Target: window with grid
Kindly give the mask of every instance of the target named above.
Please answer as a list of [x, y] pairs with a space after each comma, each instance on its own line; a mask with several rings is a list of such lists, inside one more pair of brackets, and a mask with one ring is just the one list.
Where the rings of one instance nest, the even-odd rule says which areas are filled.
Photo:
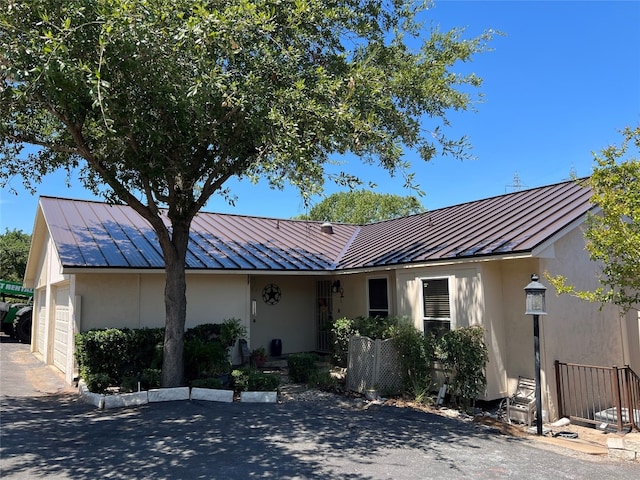
[[440, 278], [438, 279], [426, 279], [422, 281], [423, 309], [423, 325], [425, 334], [430, 333], [438, 338], [451, 329], [451, 315], [449, 289], [449, 282], [447, 278]]

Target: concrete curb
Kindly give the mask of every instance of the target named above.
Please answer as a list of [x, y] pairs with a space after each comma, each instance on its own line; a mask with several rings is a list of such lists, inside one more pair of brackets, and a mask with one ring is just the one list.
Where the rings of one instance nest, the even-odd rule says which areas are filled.
[[[199, 400], [217, 402], [230, 403], [234, 401], [234, 392], [230, 390], [211, 389], [194, 387], [190, 389], [189, 387], [163, 388], [131, 393], [108, 395], [93, 393], [88, 390], [84, 381], [80, 381], [78, 385], [79, 395], [84, 402], [93, 405], [99, 409], [105, 409], [138, 406], [150, 403], [155, 403], [169, 401]], [[270, 392], [241, 392], [240, 401], [256, 403], [276, 403], [278, 394], [275, 390]]]
[[277, 392], [257, 392], [248, 391], [244, 392], [241, 392], [241, 402], [264, 403], [275, 403], [277, 399]]
[[169, 401], [189, 400], [190, 394], [189, 387], [176, 387], [174, 388], [168, 388], [152, 389], [148, 391], [149, 403]]
[[229, 403], [233, 402], [233, 391], [231, 390], [212, 389], [195, 387], [191, 389], [191, 400], [199, 400], [221, 402]]

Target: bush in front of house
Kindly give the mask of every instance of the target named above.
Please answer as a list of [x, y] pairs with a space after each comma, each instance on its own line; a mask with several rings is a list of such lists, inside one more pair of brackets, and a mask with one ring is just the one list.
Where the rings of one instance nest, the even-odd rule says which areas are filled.
[[445, 369], [451, 372], [449, 388], [456, 403], [464, 409], [468, 409], [483, 391], [486, 386], [486, 365], [488, 361], [488, 350], [484, 341], [484, 329], [479, 326], [470, 326], [448, 331], [436, 342], [436, 354]]
[[392, 338], [398, 352], [402, 374], [403, 393], [408, 394], [420, 401], [427, 400], [429, 392], [433, 390], [432, 382], [434, 361], [440, 361], [443, 367], [450, 375], [449, 389], [455, 403], [465, 409], [481, 394], [486, 385], [486, 365], [488, 361], [488, 350], [484, 342], [484, 330], [481, 326], [462, 327], [447, 332], [437, 339], [430, 335], [426, 335], [414, 326], [412, 322], [403, 317], [373, 318], [359, 317], [355, 319], [340, 318], [332, 323], [331, 330], [333, 349], [332, 356], [333, 362], [346, 367], [348, 351], [349, 338], [354, 335], [366, 336], [375, 340]]
[[396, 317], [364, 317], [360, 316], [353, 319], [342, 317], [331, 322], [330, 327], [330, 334], [332, 346], [332, 362], [336, 365], [342, 367], [346, 367], [349, 342], [350, 337], [356, 335], [366, 336], [373, 339], [379, 339], [383, 340], [391, 337], [393, 328], [397, 322]]
[[161, 370], [159, 369], [148, 368], [141, 371], [140, 374], [132, 375], [125, 375], [122, 380], [120, 386], [120, 392], [126, 393], [152, 389], [161, 387]]
[[263, 372], [254, 368], [239, 368], [241, 369], [236, 369], [231, 372], [232, 382], [234, 391], [238, 392], [247, 391], [276, 391], [280, 384], [280, 376], [277, 374]]
[[425, 400], [426, 395], [431, 389], [435, 345], [432, 337], [424, 334], [406, 319], [399, 319], [393, 328], [391, 336], [398, 353], [402, 375], [402, 390], [421, 402]]
[[104, 383], [104, 376], [108, 377], [112, 386], [119, 386], [125, 376], [136, 376], [145, 369], [154, 368], [160, 368], [162, 361], [162, 340], [164, 336], [164, 329], [117, 329], [113, 328], [92, 330], [76, 334], [75, 339], [75, 353], [81, 376], [89, 384], [88, 378], [99, 375], [101, 379], [99, 383]]
[[314, 375], [317, 370], [317, 363], [319, 359], [318, 355], [314, 353], [294, 353], [296, 354], [291, 354], [287, 357], [288, 371], [290, 380], [295, 383], [306, 383]]
[[[140, 381], [140, 388], [145, 389], [160, 387], [164, 334], [164, 328], [122, 329], [112, 328], [110, 329], [97, 329], [75, 334], [75, 357], [78, 363], [80, 374], [91, 392], [105, 391], [109, 387], [120, 387], [121, 391], [136, 391]], [[184, 350], [185, 376], [192, 386], [197, 380], [206, 379], [204, 383], [221, 375], [230, 373], [231, 365], [228, 359], [227, 344], [235, 342], [243, 333], [243, 326], [235, 319], [229, 319], [220, 324], [204, 324], [188, 329], [185, 333], [185, 346]], [[219, 382], [211, 380], [210, 383], [218, 385]]]
[[198, 337], [194, 337], [184, 341], [184, 351], [185, 375], [187, 382], [192, 382], [197, 379], [215, 377], [222, 375], [227, 374], [231, 371], [231, 364], [228, 359], [227, 349], [219, 340], [205, 341]]

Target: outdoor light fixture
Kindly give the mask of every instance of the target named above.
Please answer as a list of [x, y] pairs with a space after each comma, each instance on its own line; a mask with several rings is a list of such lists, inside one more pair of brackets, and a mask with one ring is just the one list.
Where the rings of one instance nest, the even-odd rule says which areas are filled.
[[335, 280], [332, 285], [332, 289], [333, 293], [337, 293], [340, 292], [341, 287], [341, 283], [340, 280]]
[[531, 282], [525, 287], [526, 297], [526, 315], [546, 315], [545, 294], [546, 288], [542, 283], [538, 282], [538, 276], [534, 273], [531, 277]]
[[537, 435], [542, 435], [542, 406], [541, 391], [540, 368], [540, 353], [539, 330], [539, 315], [546, 315], [546, 310], [545, 297], [546, 287], [538, 281], [539, 277], [534, 273], [531, 277], [531, 282], [524, 288], [526, 295], [526, 315], [533, 315], [534, 325], [534, 344], [535, 366], [536, 404], [536, 425]]

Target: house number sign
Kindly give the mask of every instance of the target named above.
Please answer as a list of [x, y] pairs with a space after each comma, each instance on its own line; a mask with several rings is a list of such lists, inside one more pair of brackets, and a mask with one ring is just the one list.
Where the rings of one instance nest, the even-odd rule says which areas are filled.
[[277, 285], [273, 284], [269, 284], [264, 287], [262, 294], [262, 297], [265, 303], [269, 305], [275, 305], [280, 301], [281, 297], [281, 290]]

